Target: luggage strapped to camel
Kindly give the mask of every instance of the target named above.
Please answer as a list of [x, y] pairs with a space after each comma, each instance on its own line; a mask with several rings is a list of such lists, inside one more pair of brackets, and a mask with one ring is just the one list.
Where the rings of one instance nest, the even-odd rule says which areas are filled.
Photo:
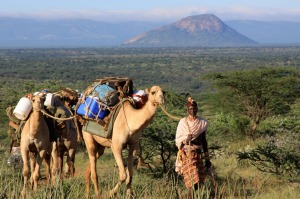
[[[21, 98], [23, 101], [26, 97], [29, 102], [33, 95], [41, 94], [45, 94], [46, 98], [44, 103], [45, 109], [41, 111], [43, 112], [45, 118], [47, 117], [51, 117], [57, 121], [57, 123], [61, 123], [63, 126], [62, 120], [68, 119], [72, 113], [71, 107], [77, 104], [78, 98], [78, 93], [70, 88], [62, 88], [61, 90], [55, 93], [51, 93], [45, 89], [40, 92], [36, 92], [33, 94], [27, 94]], [[25, 123], [29, 117], [29, 116], [32, 111], [32, 107], [23, 107], [27, 105], [23, 103], [20, 100], [17, 106], [10, 106], [6, 108], [6, 113], [9, 118], [8, 133], [11, 138], [12, 144], [17, 146], [20, 142], [21, 132]], [[22, 113], [21, 115], [26, 112], [26, 116], [22, 117], [22, 118], [16, 116], [21, 116], [19, 115], [15, 115], [16, 107], [20, 104], [21, 103]], [[51, 100], [47, 100], [49, 96], [51, 96]], [[55, 132], [50, 132], [53, 133]]]
[[79, 99], [76, 108], [76, 118], [80, 121], [83, 126], [83, 130], [96, 135], [107, 138], [111, 138], [112, 134], [112, 127], [116, 117], [123, 102], [128, 100], [135, 106], [133, 98], [133, 84], [132, 79], [125, 77], [103, 77], [103, 78], [95, 80], [85, 91]]

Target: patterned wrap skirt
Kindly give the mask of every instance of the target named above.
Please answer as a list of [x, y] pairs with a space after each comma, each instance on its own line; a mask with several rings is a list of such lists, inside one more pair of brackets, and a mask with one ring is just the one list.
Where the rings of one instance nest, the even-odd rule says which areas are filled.
[[202, 157], [202, 153], [200, 152], [201, 153], [194, 151], [186, 151], [181, 154], [182, 161], [182, 170], [185, 184], [187, 188], [191, 188], [193, 186], [198, 183], [204, 183], [205, 177], [205, 168]]

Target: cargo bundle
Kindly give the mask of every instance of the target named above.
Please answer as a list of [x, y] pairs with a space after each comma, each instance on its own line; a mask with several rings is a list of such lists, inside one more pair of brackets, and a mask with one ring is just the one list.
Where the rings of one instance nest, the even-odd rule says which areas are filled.
[[83, 130], [84, 130], [92, 134], [98, 135], [106, 138], [110, 138], [112, 132], [111, 128], [115, 118], [119, 110], [120, 104], [125, 100], [129, 100], [136, 109], [142, 108], [147, 100], [147, 94], [142, 90], [138, 91], [134, 91], [133, 87], [133, 83], [132, 79], [125, 77], [104, 77], [100, 79], [97, 79], [88, 87], [86, 89], [79, 99], [76, 108], [76, 114], [78, 119], [83, 126]]

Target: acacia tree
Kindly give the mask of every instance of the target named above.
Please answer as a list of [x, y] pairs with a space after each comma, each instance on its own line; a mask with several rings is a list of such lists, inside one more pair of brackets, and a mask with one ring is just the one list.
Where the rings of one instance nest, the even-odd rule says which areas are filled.
[[162, 167], [162, 173], [167, 173], [170, 168], [173, 167], [171, 159], [176, 153], [177, 149], [174, 143], [176, 127], [176, 123], [169, 120], [164, 117], [160, 117], [155, 119], [147, 128], [143, 133], [142, 145], [144, 158], [148, 160], [152, 160], [152, 164], [159, 163]]
[[[141, 140], [141, 147], [142, 151], [140, 151], [139, 158], [142, 158], [144, 162], [149, 165], [153, 165], [157, 164], [163, 167], [156, 169], [161, 169], [161, 174], [166, 174], [170, 169], [174, 168], [174, 163], [172, 159], [177, 153], [177, 148], [175, 144], [175, 135], [178, 121], [171, 119], [167, 116], [159, 109], [156, 115], [151, 123], [143, 132]], [[178, 117], [182, 117], [181, 113], [185, 114], [185, 110], [181, 108], [183, 108], [186, 101], [186, 98], [169, 91], [166, 95], [165, 109], [173, 115]]]
[[290, 106], [299, 96], [300, 81], [299, 80], [299, 71], [291, 68], [276, 67], [268, 68], [264, 67], [251, 70], [235, 71], [224, 73], [215, 73], [208, 76], [214, 83], [226, 104], [227, 108], [237, 111], [250, 119], [251, 123], [251, 128], [249, 132], [250, 137], [254, 137], [258, 127], [262, 121], [266, 119], [266, 117], [277, 114], [285, 114], [290, 110]]

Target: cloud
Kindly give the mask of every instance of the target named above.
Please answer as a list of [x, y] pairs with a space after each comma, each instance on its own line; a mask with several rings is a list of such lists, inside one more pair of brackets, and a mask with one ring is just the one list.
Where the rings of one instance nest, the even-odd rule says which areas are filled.
[[216, 9], [215, 12], [219, 14], [221, 18], [225, 18], [228, 20], [238, 19], [251, 20], [255, 20], [274, 21], [279, 21], [277, 20], [283, 21], [287, 20], [288, 21], [300, 21], [300, 8], [290, 9], [267, 8], [250, 7], [234, 6], [226, 9]]
[[166, 21], [173, 22], [188, 16], [202, 14], [214, 14], [223, 20], [237, 20], [241, 19], [246, 20], [259, 20], [270, 21], [274, 20], [289, 21], [300, 21], [300, 8], [283, 9], [250, 7], [237, 6], [227, 7], [215, 7], [213, 8], [200, 6], [198, 7], [188, 7], [174, 8], [156, 8], [145, 10], [111, 10], [89, 9], [84, 9], [76, 11], [69, 11], [57, 9], [51, 10], [43, 10], [38, 12], [30, 13], [17, 12], [9, 13], [1, 12], [1, 16], [20, 17], [44, 19], [73, 18], [83, 18], [104, 21]]

